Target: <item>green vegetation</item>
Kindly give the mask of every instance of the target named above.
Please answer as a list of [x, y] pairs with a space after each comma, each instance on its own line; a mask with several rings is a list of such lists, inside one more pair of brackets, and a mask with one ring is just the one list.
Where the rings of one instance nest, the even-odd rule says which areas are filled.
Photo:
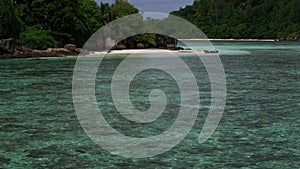
[[114, 5], [113, 3], [111, 9], [111, 10], [113, 18], [114, 19], [116, 19], [120, 17], [125, 16], [129, 14], [139, 13], [137, 12], [139, 12], [139, 10], [135, 8], [135, 7], [130, 4], [129, 4], [127, 0], [116, 0]]
[[152, 34], [148, 33], [150, 34], [137, 35], [130, 37], [120, 42], [120, 44], [124, 44], [127, 48], [137, 48], [137, 46], [139, 43], [143, 44], [145, 48], [157, 47], [156, 46], [157, 44], [155, 40], [156, 39], [156, 35], [154, 34]]
[[9, 38], [13, 37], [14, 38], [18, 37], [18, 35], [20, 32], [20, 22], [16, 16], [11, 2], [13, 2], [10, 0], [0, 0], [0, 39]]
[[[67, 43], [71, 43], [82, 46], [93, 33], [101, 27], [115, 19], [138, 12], [136, 8], [131, 5], [125, 0], [116, 0], [115, 4], [111, 5], [102, 3], [99, 5], [93, 0], [51, 0], [53, 1], [45, 0], [34, 0], [30, 1], [24, 0], [15, 0], [14, 8], [10, 2], [10, 0], [0, 0], [1, 9], [2, 8], [6, 9], [0, 11], [1, 22], [0, 29], [0, 33], [4, 34], [7, 30], [6, 36], [1, 36], [1, 38], [10, 37], [20, 38], [16, 41], [22, 44], [28, 44], [36, 48], [41, 49], [49, 47], [54, 47], [54, 40], [63, 44]], [[11, 35], [12, 28], [19, 27], [14, 24], [18, 23], [16, 18], [20, 19], [24, 26], [23, 31], [21, 32], [15, 33], [15, 37]], [[6, 24], [6, 22], [2, 24], [2, 22], [8, 20]], [[8, 17], [8, 14], [13, 15]]]
[[32, 47], [33, 48], [42, 49], [46, 49], [51, 46], [53, 46], [53, 44], [54, 40], [52, 36], [48, 35], [48, 32], [45, 30], [38, 29], [38, 26], [33, 26], [35, 27], [27, 27], [27, 29], [23, 32], [20, 35], [20, 37], [17, 42], [20, 44], [26, 44]]
[[[9, 38], [16, 38], [18, 43], [32, 46], [35, 48], [42, 49], [60, 44], [72, 43], [81, 47], [94, 32], [109, 22], [127, 15], [137, 13], [138, 9], [133, 6], [126, 0], [115, 0], [115, 3], [111, 5], [102, 3], [98, 5], [94, 0], [34, 0], [30, 1], [24, 0], [0, 0], [0, 39]], [[296, 37], [300, 36], [300, 0], [263, 0], [259, 1], [253, 0], [195, 0], [192, 5], [170, 13], [183, 18], [193, 23], [211, 38], [275, 38]], [[157, 35], [151, 34], [133, 36], [123, 42], [130, 48], [135, 48], [138, 43], [142, 43], [147, 47], [153, 47], [157, 46], [156, 39]], [[160, 20], [153, 20], [153, 25], [159, 26]], [[164, 30], [170, 28], [160, 28]]]
[[244, 0], [195, 0], [192, 5], [173, 12], [171, 14], [184, 18], [196, 25], [210, 38], [280, 38], [300, 36], [300, 0]]

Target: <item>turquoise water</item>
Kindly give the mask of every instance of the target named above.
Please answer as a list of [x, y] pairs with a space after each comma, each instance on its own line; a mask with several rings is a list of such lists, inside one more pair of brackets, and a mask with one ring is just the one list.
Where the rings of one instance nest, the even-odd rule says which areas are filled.
[[[111, 154], [100, 147], [89, 138], [82, 129], [76, 116], [72, 101], [72, 78], [73, 70], [76, 59], [72, 58], [45, 59], [35, 60], [0, 60], [0, 92], [1, 96], [0, 103], [0, 168], [146, 168], [288, 168], [300, 168], [300, 148], [300, 84], [299, 80], [300, 70], [300, 43], [274, 42], [214, 42], [215, 47], [221, 51], [221, 59], [225, 69], [228, 88], [227, 101], [224, 115], [216, 131], [208, 141], [202, 144], [198, 143], [199, 134], [209, 110], [210, 100], [210, 86], [207, 73], [197, 57], [192, 55], [181, 57], [185, 62], [195, 73], [200, 90], [201, 103], [197, 121], [192, 130], [182, 142], [169, 151], [154, 157], [142, 159], [130, 159]], [[97, 75], [96, 88], [97, 101], [107, 120], [116, 129], [126, 135], [137, 137], [148, 137], [162, 132], [172, 125], [178, 113], [180, 101], [180, 93], [175, 81], [168, 74], [155, 70], [144, 71], [133, 79], [132, 86], [135, 90], [130, 90], [130, 97], [134, 106], [138, 109], [145, 110], [149, 109], [148, 95], [152, 88], [158, 88], [164, 91], [169, 101], [165, 111], [161, 118], [150, 124], [143, 125], [124, 120], [114, 108], [110, 94], [110, 82], [114, 70], [122, 61], [125, 57], [105, 58]]]

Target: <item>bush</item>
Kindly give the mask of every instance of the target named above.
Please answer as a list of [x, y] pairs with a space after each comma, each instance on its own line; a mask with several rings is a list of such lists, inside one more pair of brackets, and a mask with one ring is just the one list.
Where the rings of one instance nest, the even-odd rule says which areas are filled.
[[53, 47], [54, 45], [54, 38], [51, 36], [49, 36], [47, 31], [38, 29], [37, 26], [33, 26], [35, 27], [27, 27], [25, 31], [20, 34], [20, 37], [17, 41], [18, 44], [23, 44], [30, 45], [32, 48], [37, 49], [46, 49], [49, 47]]

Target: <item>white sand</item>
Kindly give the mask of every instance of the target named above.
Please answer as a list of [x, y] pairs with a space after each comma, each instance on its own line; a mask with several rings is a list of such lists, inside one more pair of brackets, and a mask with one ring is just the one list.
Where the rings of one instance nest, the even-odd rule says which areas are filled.
[[[126, 49], [124, 50], [111, 50], [108, 54], [107, 50], [106, 52], [91, 52], [91, 55], [104, 54], [112, 55], [117, 54], [170, 54], [189, 53], [193, 53], [193, 51], [191, 50], [174, 50], [156, 49]], [[205, 53], [202, 51], [197, 51], [197, 53]]]

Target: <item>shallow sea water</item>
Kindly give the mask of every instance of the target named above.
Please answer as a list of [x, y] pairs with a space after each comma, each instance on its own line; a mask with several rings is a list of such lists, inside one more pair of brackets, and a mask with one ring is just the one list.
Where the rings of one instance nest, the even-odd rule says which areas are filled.
[[[210, 86], [207, 73], [197, 56], [183, 56], [182, 60], [195, 72], [200, 91], [201, 103], [198, 118], [192, 130], [182, 142], [169, 151], [154, 157], [139, 159], [126, 158], [111, 154], [93, 142], [81, 127], [72, 104], [72, 78], [74, 66], [76, 59], [72, 58], [46, 59], [34, 60], [30, 59], [4, 60], [0, 61], [0, 161], [0, 168], [300, 168], [300, 81], [300, 43], [272, 42], [215, 42], [215, 47], [221, 51], [221, 59], [226, 73], [227, 87], [227, 101], [224, 114], [217, 129], [209, 140], [202, 144], [198, 143], [199, 134], [209, 110], [210, 102]], [[130, 90], [130, 97], [133, 104], [137, 109], [144, 111], [149, 108], [148, 95], [152, 89], [158, 88], [164, 91], [169, 101], [165, 111], [160, 119], [150, 124], [143, 125], [124, 120], [118, 113], [113, 104], [110, 93], [110, 84], [113, 71], [122, 61], [124, 57], [104, 58], [100, 66], [96, 81], [96, 93], [98, 105], [109, 123], [120, 132], [126, 135], [136, 137], [148, 137], [161, 133], [171, 126], [178, 114], [180, 106], [180, 93], [175, 81], [166, 73], [155, 70], [151, 70], [140, 73], [133, 80], [131, 85], [134, 90]]]

